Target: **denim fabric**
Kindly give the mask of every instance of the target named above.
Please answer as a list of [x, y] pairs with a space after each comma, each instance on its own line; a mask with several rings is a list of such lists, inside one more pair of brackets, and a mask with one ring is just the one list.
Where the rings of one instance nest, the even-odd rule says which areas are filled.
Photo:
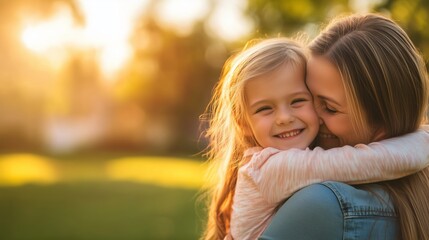
[[376, 240], [387, 239], [398, 239], [398, 224], [394, 209], [387, 193], [375, 184], [366, 185], [365, 189], [359, 189], [343, 183], [335, 182], [325, 182], [318, 184], [314, 184], [298, 191], [281, 206], [268, 227], [259, 239], [265, 240], [282, 239], [289, 239], [308, 240], [312, 239], [331, 240], [341, 239], [346, 240], [351, 240], [372, 239]]

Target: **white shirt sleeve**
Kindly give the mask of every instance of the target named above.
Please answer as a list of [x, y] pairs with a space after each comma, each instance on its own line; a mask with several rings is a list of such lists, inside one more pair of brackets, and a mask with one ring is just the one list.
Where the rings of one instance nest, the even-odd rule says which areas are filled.
[[402, 136], [368, 144], [359, 144], [353, 147], [347, 146], [327, 150], [317, 147], [313, 150], [308, 149], [304, 150], [294, 149], [282, 151], [268, 147], [255, 155], [243, 171], [250, 177], [266, 200], [271, 203], [278, 203], [292, 195], [296, 191], [311, 184], [329, 180], [355, 184], [369, 183], [400, 178], [421, 170], [429, 165], [429, 131], [421, 130]]

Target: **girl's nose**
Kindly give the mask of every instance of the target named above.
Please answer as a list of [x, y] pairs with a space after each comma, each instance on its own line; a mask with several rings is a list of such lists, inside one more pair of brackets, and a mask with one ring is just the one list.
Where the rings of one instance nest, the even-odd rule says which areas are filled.
[[278, 125], [291, 123], [292, 122], [295, 120], [295, 117], [293, 113], [289, 110], [285, 110], [287, 109], [283, 110], [279, 110], [277, 115], [276, 122]]
[[320, 117], [319, 118], [319, 125], [323, 125], [324, 123], [323, 119]]

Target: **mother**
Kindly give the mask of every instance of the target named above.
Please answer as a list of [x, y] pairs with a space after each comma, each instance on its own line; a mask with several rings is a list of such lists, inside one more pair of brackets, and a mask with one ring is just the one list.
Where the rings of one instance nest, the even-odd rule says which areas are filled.
[[[313, 95], [318, 113], [323, 122], [319, 139], [319, 145], [325, 148], [362, 143], [367, 143], [397, 136], [415, 131], [424, 120], [428, 99], [428, 79], [424, 61], [411, 41], [403, 30], [391, 20], [378, 15], [367, 14], [365, 15], [354, 15], [334, 20], [309, 46], [311, 55], [307, 67], [307, 84]], [[398, 180], [354, 187], [336, 182], [328, 182], [312, 185], [297, 192], [280, 208], [270, 225], [259, 239], [429, 239], [429, 168], [418, 173]]]

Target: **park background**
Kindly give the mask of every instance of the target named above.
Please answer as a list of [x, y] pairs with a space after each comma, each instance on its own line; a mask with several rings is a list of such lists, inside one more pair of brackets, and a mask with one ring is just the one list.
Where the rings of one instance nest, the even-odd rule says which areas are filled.
[[294, 1], [230, 0], [0, 0], [0, 239], [10, 240], [21, 239], [198, 239], [203, 229], [205, 216], [202, 190], [206, 166], [203, 152], [207, 143], [203, 133], [206, 124], [201, 124], [200, 117], [208, 103], [214, 85], [219, 77], [222, 65], [228, 56], [241, 48], [248, 40], [256, 37], [291, 36], [300, 33], [311, 39], [318, 33], [320, 24], [339, 14], [355, 12], [379, 12], [396, 20], [406, 31], [428, 61], [429, 49], [429, 1], [421, 0], [298, 0]]

